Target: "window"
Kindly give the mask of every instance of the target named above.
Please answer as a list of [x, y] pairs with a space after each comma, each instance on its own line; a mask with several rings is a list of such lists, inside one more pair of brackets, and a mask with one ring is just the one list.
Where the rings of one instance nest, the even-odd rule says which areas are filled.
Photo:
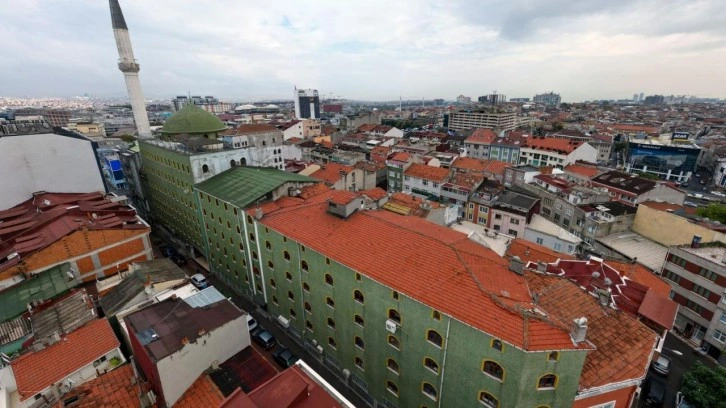
[[552, 389], [556, 388], [557, 382], [557, 376], [553, 374], [546, 374], [539, 378], [537, 388], [540, 389]]
[[309, 313], [312, 314], [312, 309], [310, 303], [306, 301], [305, 303], [304, 301], [304, 310]]
[[268, 261], [268, 266], [270, 269], [274, 269], [274, 265], [272, 261]]
[[720, 319], [720, 322], [726, 324], [726, 312], [722, 312]]
[[437, 400], [437, 394], [436, 390], [433, 385], [427, 382], [423, 382], [422, 385], [422, 393], [435, 401]]
[[290, 253], [288, 251], [284, 251], [283, 254], [283, 256], [286, 261], [290, 261], [291, 257], [290, 259]]
[[330, 265], [331, 263], [330, 259], [326, 257], [326, 265]]
[[255, 235], [251, 232], [250, 231], [249, 236], [250, 241], [255, 241]]
[[388, 318], [393, 321], [400, 325], [401, 323], [401, 318], [400, 314], [397, 310], [393, 309], [389, 309], [388, 314]]
[[288, 296], [289, 300], [294, 301], [294, 295], [292, 291], [288, 291]]
[[365, 345], [364, 342], [361, 337], [355, 336], [354, 341], [355, 346], [360, 349], [363, 350], [365, 349]]
[[693, 300], [687, 300], [685, 306], [690, 309], [699, 314], [701, 314], [703, 311], [703, 307], [697, 303], [692, 301]]
[[301, 269], [306, 272], [308, 272], [309, 271], [307, 262], [303, 260], [301, 263]]
[[510, 223], [514, 225], [518, 225], [520, 224], [520, 220], [519, 219], [511, 218], [510, 221]]
[[542, 245], [544, 241], [543, 242], [543, 238], [536, 238], [536, 243], [540, 245]]
[[312, 332], [313, 330], [313, 328], [312, 323], [308, 320], [306, 320], [306, 326], [307, 330], [308, 330]]
[[327, 317], [327, 324], [331, 329], [335, 329], [335, 324], [334, 319], [329, 317], [328, 319]]
[[393, 291], [392, 294], [392, 298], [395, 300], [399, 300], [399, 293], [397, 291]]
[[325, 283], [329, 285], [329, 286], [333, 286], [334, 285], [334, 281], [332, 276], [329, 274], [325, 274]]
[[291, 317], [292, 318], [296, 318], [296, 313], [294, 309], [292, 308], [289, 309], [289, 314]]
[[364, 365], [363, 360], [359, 357], [355, 357], [354, 362], [355, 366], [361, 370], [364, 370]]
[[335, 307], [335, 303], [333, 299], [330, 297], [326, 297], [326, 303], [329, 307], [333, 308]]
[[399, 373], [399, 367], [398, 363], [394, 360], [389, 358], [388, 360], [387, 358], [387, 366], [389, 370], [398, 375]]
[[98, 366], [107, 360], [106, 356], [103, 356], [93, 362], [93, 366], [96, 367]]
[[502, 215], [500, 214], [495, 214], [494, 219], [496, 220], [500, 220], [502, 219]]
[[328, 337], [328, 343], [331, 348], [336, 349], [337, 347], [337, 345], [335, 339], [332, 337]]
[[398, 350], [400, 350], [400, 343], [398, 339], [394, 336], [392, 335], [388, 335], [388, 344], [392, 346], [394, 348]]
[[705, 278], [714, 282], [717, 280], [718, 276], [716, 273], [705, 268], [700, 268], [699, 272], [699, 276], [700, 275]]
[[364, 327], [364, 319], [359, 315], [355, 315], [354, 318], [354, 322], [358, 325], [362, 327]]
[[365, 303], [364, 298], [364, 296], [361, 291], [357, 290], [355, 290], [354, 293], [354, 300], [359, 303], [363, 304]]
[[498, 380], [503, 382], [504, 378], [504, 371], [502, 367], [497, 363], [493, 361], [489, 360], [485, 360], [482, 369], [484, 373]]
[[256, 260], [258, 259], [258, 256], [255, 250], [254, 252], [253, 250], [252, 255], [253, 259]]
[[271, 243], [269, 241], [265, 241], [265, 246], [267, 250], [271, 250]]
[[503, 349], [503, 344], [500, 340], [496, 339], [493, 339], [491, 343], [491, 348], [493, 348], [499, 351], [502, 351]]
[[205, 163], [202, 167], [202, 172], [204, 173], [208, 173], [209, 171], [209, 166], [206, 164]]
[[[278, 305], [278, 300], [276, 296], [274, 294], [272, 297], [272, 302], [276, 305]], [[261, 288], [257, 288], [259, 289], [257, 290], [261, 292]]]
[[387, 381], [386, 384], [386, 389], [391, 393], [396, 396], [398, 396], [398, 388], [393, 382], [389, 381]]
[[558, 361], [559, 357], [559, 353], [557, 351], [553, 351], [548, 354], [548, 361]]
[[270, 279], [270, 286], [274, 289], [276, 289], [276, 283], [274, 279]]
[[681, 276], [676, 274], [673, 272], [667, 269], [666, 268], [662, 276], [666, 279], [671, 281], [677, 284], [680, 284]]
[[514, 237], [518, 236], [517, 235], [517, 231], [512, 229], [509, 229], [508, 232], [508, 234]]
[[443, 344], [443, 339], [441, 335], [437, 332], [434, 330], [428, 330], [427, 333], [427, 340], [438, 347], [441, 348]]
[[438, 375], [439, 373], [439, 367], [438, 365], [433, 359], [426, 357], [423, 364], [425, 368], [426, 368]]
[[310, 288], [308, 283], [307, 282], [303, 282], [303, 290], [308, 293], [310, 293]]
[[692, 291], [702, 297], [707, 298], [710, 296], [711, 292], [707, 289], [699, 285], [695, 284], [694, 284]]
[[479, 395], [479, 402], [482, 403], [485, 407], [492, 408], [497, 408], [499, 407], [499, 403], [497, 399], [491, 394], [487, 392], [480, 392]]
[[726, 333], [723, 332], [719, 330], [714, 330], [712, 337], [716, 340], [722, 343], [726, 343]]
[[357, 281], [361, 281], [362, 279], [360, 274], [358, 273], [356, 273], [355, 276], [355, 280]]
[[292, 282], [292, 276], [290, 272], [286, 272], [285, 277], [286, 275], [286, 279], [290, 282]]
[[436, 311], [433, 311], [432, 314], [432, 318], [436, 320], [441, 320], [441, 316], [440, 312]]

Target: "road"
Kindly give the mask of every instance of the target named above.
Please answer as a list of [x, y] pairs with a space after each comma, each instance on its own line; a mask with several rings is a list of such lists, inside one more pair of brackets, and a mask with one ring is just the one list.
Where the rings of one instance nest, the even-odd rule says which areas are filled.
[[[680, 388], [683, 375], [690, 370], [697, 360], [712, 368], [717, 364], [712, 360], [695, 352], [692, 346], [691, 346], [675, 334], [669, 333], [666, 339], [662, 354], [672, 359], [672, 364], [670, 374], [665, 378], [668, 386], [666, 390], [666, 395], [664, 407], [675, 407], [675, 396]], [[644, 400], [644, 394], [636, 407], [645, 407]], [[674, 354], [672, 350], [682, 352], [681, 356]], [[657, 375], [650, 371], [647, 376]]]

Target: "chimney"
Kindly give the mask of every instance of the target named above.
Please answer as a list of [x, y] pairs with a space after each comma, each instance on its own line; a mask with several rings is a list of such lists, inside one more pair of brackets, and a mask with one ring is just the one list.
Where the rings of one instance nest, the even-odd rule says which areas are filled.
[[611, 296], [610, 289], [597, 289], [597, 293], [598, 299], [601, 305], [603, 306], [607, 306], [610, 304]]
[[510, 270], [515, 273], [519, 275], [523, 275], [523, 268], [524, 264], [520, 257], [516, 256], [513, 256], [510, 261]]
[[691, 248], [699, 248], [702, 237], [698, 235], [694, 235], [692, 239], [691, 246]]
[[255, 219], [259, 221], [260, 220], [263, 218], [263, 213], [264, 213], [262, 208], [261, 207], [257, 207], [255, 210]]
[[573, 319], [573, 323], [571, 335], [574, 343], [578, 344], [585, 341], [586, 337], [587, 329], [587, 318], [582, 317], [574, 320]]

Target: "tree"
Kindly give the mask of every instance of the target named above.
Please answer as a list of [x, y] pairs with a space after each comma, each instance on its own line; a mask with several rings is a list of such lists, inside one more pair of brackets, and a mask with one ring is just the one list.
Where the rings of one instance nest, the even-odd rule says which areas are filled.
[[639, 177], [650, 180], [659, 180], [659, 177], [656, 175], [650, 173], [640, 172], [638, 173], [637, 173]]
[[726, 368], [722, 366], [718, 366], [713, 369], [708, 368], [699, 361], [697, 361], [689, 372], [684, 375], [682, 380], [681, 391], [688, 402], [695, 407], [704, 408], [723, 408], [726, 400]]
[[617, 152], [624, 151], [627, 147], [627, 143], [625, 142], [617, 142], [619, 143], [615, 143], [613, 149]]
[[722, 223], [726, 223], [726, 205], [711, 203], [707, 207], [698, 209], [697, 213], [699, 216], [708, 218], [713, 221], [718, 221]]
[[124, 134], [120, 136], [120, 139], [127, 143], [131, 143], [137, 140], [136, 139], [134, 136], [128, 134]]

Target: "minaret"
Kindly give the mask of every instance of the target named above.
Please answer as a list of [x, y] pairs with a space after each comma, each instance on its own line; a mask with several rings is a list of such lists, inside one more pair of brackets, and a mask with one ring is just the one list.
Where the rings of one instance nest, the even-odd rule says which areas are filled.
[[127, 26], [119, 4], [118, 0], [109, 0], [114, 36], [119, 54], [119, 59], [118, 68], [123, 72], [138, 134], [140, 139], [147, 139], [152, 138], [147, 112], [138, 73], [140, 69], [139, 65], [134, 57], [129, 34]]

